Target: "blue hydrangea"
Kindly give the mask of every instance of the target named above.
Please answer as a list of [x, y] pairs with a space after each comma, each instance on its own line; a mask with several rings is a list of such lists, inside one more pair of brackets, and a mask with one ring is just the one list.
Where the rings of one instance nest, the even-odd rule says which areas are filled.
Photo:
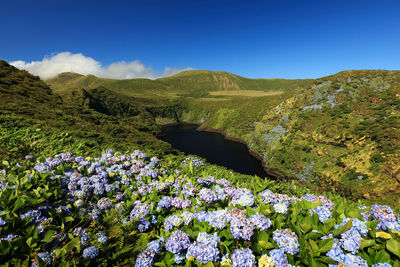
[[149, 215], [149, 214], [151, 207], [149, 204], [146, 204], [139, 201], [135, 201], [133, 208], [130, 214], [130, 217], [132, 220], [140, 218], [143, 218]]
[[343, 266], [355, 266], [364, 267], [368, 267], [367, 261], [363, 259], [359, 256], [357, 256], [350, 254], [346, 254], [346, 255], [343, 262]]
[[231, 256], [232, 264], [233, 267], [251, 267], [256, 266], [256, 261], [255, 257], [252, 252], [249, 248], [244, 248], [246, 249], [235, 249]]
[[330, 209], [327, 207], [322, 205], [320, 206], [319, 206], [310, 210], [310, 215], [312, 215], [312, 211], [313, 212], [317, 213], [319, 217], [319, 221], [321, 221], [323, 223], [327, 220], [331, 218], [332, 214]]
[[157, 210], [159, 211], [164, 208], [169, 208], [171, 206], [172, 198], [173, 197], [168, 196], [164, 196], [163, 199], [162, 197], [158, 203]]
[[174, 208], [184, 209], [190, 207], [192, 204], [190, 200], [189, 199], [185, 200], [179, 197], [174, 197], [171, 202], [171, 206], [176, 207]]
[[185, 224], [185, 225], [189, 225], [192, 221], [194, 217], [194, 214], [193, 213], [188, 211], [185, 211], [180, 215], [183, 220]]
[[138, 224], [138, 228], [139, 232], [144, 232], [149, 229], [151, 225], [149, 221], [144, 219], [145, 218], [140, 218]]
[[285, 254], [284, 253], [281, 249], [273, 249], [275, 250], [271, 250], [269, 253], [272, 258], [274, 262], [274, 266], [288, 266], [288, 261]]
[[239, 189], [235, 191], [235, 195], [232, 197], [232, 201], [229, 203], [232, 205], [251, 206], [253, 206], [254, 202], [254, 197], [249, 189]]
[[373, 264], [372, 267], [392, 267], [392, 264], [386, 263], [376, 263], [378, 264]]
[[108, 241], [108, 238], [106, 234], [102, 232], [98, 233], [96, 233], [97, 239], [98, 242], [103, 245], [106, 245]]
[[256, 228], [257, 228], [261, 231], [266, 231], [272, 224], [271, 220], [270, 219], [265, 217], [265, 216], [258, 213], [252, 215], [247, 219], [254, 224]]
[[190, 244], [190, 242], [189, 235], [184, 232], [180, 230], [176, 230], [176, 231], [172, 233], [170, 237], [168, 238], [166, 243], [165, 246], [167, 250], [175, 254], [176, 254], [188, 248]]
[[164, 222], [164, 226], [165, 230], [169, 231], [173, 230], [174, 227], [178, 227], [182, 225], [183, 221], [183, 220], [180, 216], [176, 215], [172, 215], [168, 217], [167, 217]]
[[155, 255], [156, 255], [155, 251], [150, 249], [147, 249], [143, 251], [137, 256], [135, 264], [135, 267], [152, 267], [153, 265]]
[[296, 234], [289, 229], [281, 229], [283, 230], [276, 229], [273, 233], [273, 240], [277, 243], [279, 247], [284, 253], [288, 253], [293, 255], [298, 253], [299, 249], [299, 247], [298, 238]]
[[235, 218], [233, 218], [230, 222], [230, 231], [234, 238], [237, 239], [241, 238], [245, 240], [250, 240], [250, 239], [254, 232], [254, 224], [244, 216], [239, 216]]
[[338, 239], [334, 239], [333, 245], [332, 247], [326, 254], [328, 257], [338, 262], [344, 261], [345, 255], [341, 248], [339, 244], [339, 240]]
[[218, 197], [217, 193], [213, 190], [206, 188], [204, 188], [200, 190], [199, 194], [199, 198], [204, 201], [208, 203], [212, 203], [218, 201]]
[[90, 242], [90, 236], [88, 235], [84, 235], [80, 237], [80, 243], [81, 245], [85, 245], [88, 244], [89, 240]]
[[98, 248], [94, 246], [92, 246], [85, 248], [83, 251], [83, 257], [86, 258], [93, 258], [97, 257], [99, 253], [99, 249]]
[[288, 208], [286, 204], [281, 202], [278, 202], [273, 205], [274, 210], [276, 213], [287, 214], [288, 210]]
[[212, 211], [207, 213], [207, 216], [206, 220], [209, 224], [215, 228], [222, 229], [226, 227], [226, 210], [215, 210], [217, 211]]
[[187, 252], [186, 257], [188, 260], [192, 255], [198, 261], [203, 264], [205, 264], [211, 261], [213, 262], [218, 261], [219, 257], [218, 243], [221, 241], [217, 233], [210, 235], [204, 232], [200, 232], [195, 242], [190, 245]]
[[52, 258], [53, 260], [54, 255], [52, 252], [50, 255], [50, 253], [46, 251], [44, 252], [40, 252], [36, 255], [47, 265], [50, 265], [52, 262]]
[[340, 244], [342, 248], [349, 252], [353, 254], [357, 254], [358, 251], [361, 244], [362, 238], [360, 234], [355, 228], [352, 228], [342, 234], [341, 235]]
[[181, 264], [185, 258], [185, 254], [183, 253], [179, 253], [181, 254], [175, 254], [174, 259], [176, 264]]

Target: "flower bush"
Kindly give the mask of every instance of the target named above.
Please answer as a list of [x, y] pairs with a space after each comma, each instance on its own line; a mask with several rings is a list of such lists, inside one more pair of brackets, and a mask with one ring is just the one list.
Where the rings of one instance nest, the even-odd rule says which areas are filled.
[[107, 149], [98, 159], [65, 153], [57, 154], [42, 161], [29, 156], [17, 163], [7, 165], [0, 175], [0, 264], [34, 266], [77, 264], [90, 265], [94, 264], [105, 265], [124, 264], [138, 266], [191, 266], [205, 264], [209, 266], [328, 266], [394, 266], [399, 264], [400, 248], [400, 223], [398, 214], [390, 207], [383, 205], [362, 206], [339, 198], [332, 200], [326, 197], [309, 194], [294, 196], [274, 192], [268, 187], [258, 192], [239, 186], [223, 177], [214, 177], [208, 173], [205, 164], [192, 163], [192, 157], [176, 163], [178, 169], [170, 171], [162, 161], [139, 150], [129, 154], [119, 154]]

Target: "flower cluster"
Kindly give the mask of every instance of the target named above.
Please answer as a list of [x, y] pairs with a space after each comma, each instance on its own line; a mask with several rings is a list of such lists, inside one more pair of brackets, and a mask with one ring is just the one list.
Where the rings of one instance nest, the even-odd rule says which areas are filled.
[[273, 232], [273, 240], [277, 243], [279, 247], [283, 252], [288, 253], [293, 255], [298, 253], [299, 249], [299, 246], [298, 239], [297, 235], [290, 230], [291, 229], [287, 229], [279, 230], [278, 229]]

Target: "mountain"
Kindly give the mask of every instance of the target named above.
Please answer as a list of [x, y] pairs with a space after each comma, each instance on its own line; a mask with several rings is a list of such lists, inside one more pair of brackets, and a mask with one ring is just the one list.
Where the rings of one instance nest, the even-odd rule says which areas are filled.
[[302, 87], [313, 81], [309, 79], [299, 79], [295, 80], [283, 79], [249, 79], [226, 72], [218, 72], [199, 70], [188, 70], [169, 77], [161, 78], [155, 80], [143, 79], [134, 79], [120, 80], [101, 78], [90, 75], [85, 76], [74, 73], [62, 73], [55, 77], [46, 81], [58, 94], [67, 94], [72, 90], [83, 88], [90, 89], [102, 86], [122, 94], [139, 97], [152, 97], [156, 96], [165, 97], [173, 97], [181, 95], [194, 96], [206, 95], [211, 91], [251, 90], [268, 91], [284, 91]]

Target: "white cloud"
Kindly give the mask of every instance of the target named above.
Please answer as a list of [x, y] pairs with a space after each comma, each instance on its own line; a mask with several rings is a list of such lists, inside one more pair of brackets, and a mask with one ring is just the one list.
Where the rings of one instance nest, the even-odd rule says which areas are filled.
[[24, 69], [33, 74], [39, 76], [43, 79], [48, 79], [53, 77], [62, 72], [76, 72], [84, 75], [91, 74], [99, 77], [119, 79], [144, 78], [154, 79], [169, 76], [192, 68], [179, 69], [167, 67], [165, 68], [163, 73], [156, 73], [151, 67], [147, 67], [137, 60], [129, 62], [122, 61], [120, 62], [116, 62], [106, 66], [102, 66], [102, 64], [91, 57], [87, 57], [80, 53], [74, 54], [67, 52], [62, 52], [54, 55], [44, 57], [42, 61], [31, 61], [33, 62], [18, 61], [10, 62], [10, 64], [20, 69]]

